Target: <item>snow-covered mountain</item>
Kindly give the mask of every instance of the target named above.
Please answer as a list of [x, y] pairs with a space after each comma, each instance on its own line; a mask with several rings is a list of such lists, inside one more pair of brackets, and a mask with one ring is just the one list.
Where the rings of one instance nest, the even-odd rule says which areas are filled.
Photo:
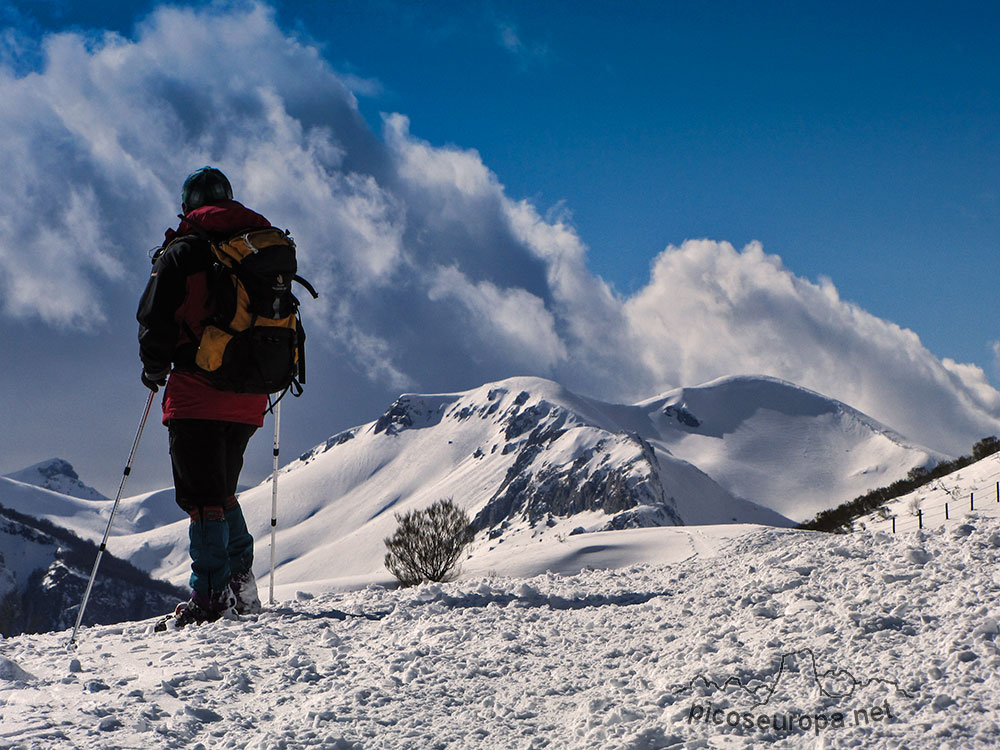
[[[480, 531], [464, 564], [465, 571], [506, 571], [545, 540], [558, 542], [543, 559], [557, 569], [570, 569], [576, 545], [561, 543], [582, 532], [650, 526], [750, 523], [785, 527], [870, 488], [892, 482], [914, 466], [933, 463], [939, 458], [848, 406], [780, 380], [744, 377], [673, 391], [635, 405], [608, 404], [575, 395], [554, 382], [536, 378], [512, 378], [463, 393], [401, 396], [378, 420], [337, 434], [284, 467], [279, 477], [278, 583], [318, 591], [391, 579], [382, 564], [384, 539], [395, 529], [395, 513], [421, 508], [448, 496], [470, 513]], [[117, 553], [159, 576], [180, 582], [186, 577], [185, 526], [180, 524], [115, 538]], [[267, 571], [272, 486], [267, 482], [240, 495], [252, 531], [257, 539], [258, 578]], [[684, 550], [687, 535], [671, 537]]]
[[[49, 630], [72, 625], [97, 553], [95, 542], [99, 542], [108, 523], [112, 502], [82, 482], [69, 462], [55, 458], [0, 478], [0, 634]], [[105, 554], [85, 616], [84, 623], [112, 623], [169, 611], [185, 591], [161, 580], [153, 580], [147, 573], [113, 557]], [[114, 527], [115, 533], [128, 535], [169, 523], [184, 515], [176, 509], [172, 489], [125, 499], [120, 504]]]
[[699, 467], [730, 492], [760, 504], [800, 522], [813, 517], [818, 512], [901, 478], [913, 467], [934, 465], [946, 456], [913, 443], [883, 424], [843, 403], [789, 383], [770, 377], [730, 377], [692, 388], [681, 388], [637, 405], [650, 418], [660, 445], [675, 455]]
[[[106, 499], [83, 499], [6, 477], [0, 477], [0, 505], [63, 527], [86, 539], [99, 541], [105, 530], [113, 503]], [[186, 517], [173, 501], [173, 488], [122, 498], [115, 517], [113, 533], [127, 535], [160, 527]]]
[[6, 478], [51, 490], [69, 496], [89, 500], [106, 500], [106, 497], [95, 489], [84, 484], [70, 463], [60, 458], [54, 458], [33, 465], [19, 471], [4, 475]]
[[[470, 513], [480, 531], [464, 564], [465, 571], [526, 571], [525, 558], [563, 571], [586, 564], [578, 554], [578, 534], [629, 528], [721, 524], [787, 526], [939, 458], [846, 405], [782, 381], [757, 377], [738, 377], [669, 392], [635, 405], [608, 404], [573, 394], [550, 380], [517, 377], [461, 393], [401, 396], [379, 419], [337, 434], [284, 467], [279, 476], [278, 584], [318, 591], [392, 579], [383, 567], [384, 539], [396, 528], [395, 514], [421, 508], [448, 496]], [[154, 575], [182, 585], [188, 574], [186, 520], [167, 491], [124, 500], [108, 549]], [[109, 504], [58, 496], [39, 501], [36, 488], [0, 479], [0, 500], [23, 512], [35, 513], [93, 540], [103, 534]], [[256, 543], [258, 578], [267, 572], [272, 486], [268, 481], [240, 495]], [[663, 536], [682, 550], [690, 548], [690, 534]], [[634, 548], [637, 562], [650, 550]], [[673, 560], [678, 552], [659, 553]]]

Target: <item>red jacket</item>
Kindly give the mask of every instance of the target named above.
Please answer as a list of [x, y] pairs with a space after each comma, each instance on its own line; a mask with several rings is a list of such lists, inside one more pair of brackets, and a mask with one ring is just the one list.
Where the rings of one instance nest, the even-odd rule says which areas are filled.
[[235, 422], [261, 426], [268, 401], [267, 395], [228, 392], [214, 388], [194, 365], [194, 357], [205, 323], [213, 311], [208, 291], [208, 277], [213, 261], [205, 242], [187, 241], [187, 237], [205, 232], [220, 238], [226, 238], [244, 230], [270, 227], [267, 219], [235, 201], [227, 200], [191, 211], [176, 229], [168, 229], [165, 234], [165, 250], [158, 255], [138, 309], [140, 356], [147, 371], [154, 372], [172, 369], [163, 397], [163, 422], [173, 419], [202, 419]]

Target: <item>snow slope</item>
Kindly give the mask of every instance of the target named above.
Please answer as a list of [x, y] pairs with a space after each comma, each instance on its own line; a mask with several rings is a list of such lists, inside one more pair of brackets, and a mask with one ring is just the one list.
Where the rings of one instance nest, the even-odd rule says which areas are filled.
[[[1000, 635], [1000, 521], [973, 514], [958, 527], [895, 535], [867, 531], [844, 536], [761, 528], [731, 540], [702, 538], [705, 553], [682, 561], [523, 579], [491, 575], [398, 591], [376, 588], [288, 601], [256, 618], [152, 635], [150, 622], [85, 629], [78, 651], [66, 652], [67, 632], [0, 640], [0, 747], [89, 748], [450, 748], [598, 748], [640, 750], [659, 748], [992, 748], [1000, 744]], [[627, 544], [675, 529], [635, 529], [592, 534], [594, 541]]]
[[[100, 541], [108, 524], [113, 502], [106, 499], [82, 499], [5, 477], [0, 477], [0, 505], [53, 523], [68, 529], [85, 539]], [[120, 501], [115, 517], [112, 532], [119, 535], [131, 535], [178, 521], [187, 516], [175, 505], [171, 488], [124, 498]]]
[[698, 387], [678, 389], [641, 404], [655, 425], [663, 448], [700, 468], [730, 492], [757, 502], [799, 522], [812, 518], [815, 514], [905, 476], [911, 468], [935, 464], [945, 457], [911, 442], [884, 425], [845, 404], [778, 379], [757, 376], [724, 378]]
[[1000, 518], [1000, 454], [993, 454], [985, 458], [888, 503], [884, 513], [874, 513], [857, 520], [856, 524], [863, 528], [891, 532], [894, 527], [897, 533], [945, 526], [952, 530], [963, 525], [966, 513], [973, 511], [979, 516]]

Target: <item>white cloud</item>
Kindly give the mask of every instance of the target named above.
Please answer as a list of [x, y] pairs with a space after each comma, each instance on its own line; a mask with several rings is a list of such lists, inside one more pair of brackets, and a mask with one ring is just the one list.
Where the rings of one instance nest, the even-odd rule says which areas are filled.
[[495, 25], [497, 40], [501, 47], [516, 58], [521, 66], [525, 69], [534, 63], [545, 62], [551, 57], [551, 50], [548, 45], [540, 42], [525, 42], [522, 34], [517, 25], [509, 20], [496, 20]]
[[140, 26], [135, 39], [60, 34], [44, 40], [44, 67], [26, 76], [0, 68], [0, 142], [7, 157], [5, 190], [0, 195], [0, 284], [4, 316], [62, 327], [128, 326], [149, 264], [144, 253], [177, 213], [179, 183], [189, 171], [209, 162], [228, 172], [239, 198], [291, 230], [299, 245], [303, 270], [323, 296], [305, 306], [311, 345], [331, 348], [334, 372], [310, 371], [311, 384], [330, 391], [350, 373], [361, 373], [386, 388], [440, 390], [473, 385], [514, 374], [547, 374], [582, 392], [611, 399], [638, 399], [670, 387], [747, 371], [775, 375], [839, 398], [934, 448], [956, 453], [999, 426], [1000, 397], [977, 367], [935, 359], [914, 334], [840, 299], [833, 282], [801, 280], [755, 243], [740, 251], [725, 243], [695, 240], [667, 249], [655, 260], [649, 285], [625, 300], [587, 269], [587, 250], [562, 207], [543, 215], [529, 201], [512, 201], [476, 150], [430, 144], [414, 136], [405, 115], [386, 115], [382, 140], [371, 132], [356, 108], [356, 82], [338, 75], [312, 46], [279, 30], [270, 11], [262, 6], [160, 9]]
[[499, 40], [502, 46], [509, 51], [516, 54], [521, 52], [524, 46], [516, 28], [512, 23], [506, 22], [499, 23], [497, 28], [498, 32]]
[[495, 196], [498, 186], [496, 177], [482, 162], [478, 152], [472, 150], [464, 151], [454, 147], [448, 148], [434, 147], [428, 143], [412, 138], [409, 131], [410, 123], [408, 118], [398, 113], [385, 117], [385, 131], [386, 141], [396, 157], [396, 166], [400, 179], [418, 185], [425, 191], [440, 191], [447, 197], [451, 197], [456, 191], [468, 200], [477, 197], [489, 198]]
[[950, 452], [968, 450], [970, 434], [996, 430], [999, 397], [978, 367], [939, 361], [923, 346], [915, 333], [873, 316], [857, 306], [842, 300], [829, 279], [816, 284], [795, 276], [782, 265], [779, 257], [765, 253], [759, 244], [751, 244], [738, 253], [730, 244], [699, 240], [668, 248], [655, 260], [650, 284], [625, 304], [631, 326], [637, 337], [647, 343], [642, 356], [646, 365], [663, 383], [694, 383], [734, 372], [753, 372], [784, 378], [840, 399], [868, 413], [909, 436]]
[[516, 366], [551, 373], [560, 360], [566, 357], [566, 348], [556, 331], [555, 317], [541, 299], [521, 289], [501, 289], [487, 280], [474, 285], [456, 267], [440, 268], [435, 275], [429, 294], [431, 300], [457, 299], [468, 314], [465, 320], [470, 332], [486, 347], [503, 349], [504, 358]]

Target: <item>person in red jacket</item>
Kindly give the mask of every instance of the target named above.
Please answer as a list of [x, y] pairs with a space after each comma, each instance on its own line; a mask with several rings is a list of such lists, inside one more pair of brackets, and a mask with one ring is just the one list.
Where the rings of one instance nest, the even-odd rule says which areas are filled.
[[176, 502], [190, 517], [191, 599], [177, 606], [172, 622], [178, 627], [262, 610], [252, 570], [254, 544], [235, 494], [247, 443], [262, 423], [268, 404], [267, 395], [221, 391], [212, 386], [194, 363], [203, 328], [213, 313], [210, 281], [214, 263], [209, 240], [226, 239], [242, 231], [271, 227], [267, 219], [234, 200], [230, 182], [220, 170], [205, 166], [188, 176], [183, 185], [181, 200], [184, 217], [177, 229], [167, 229], [164, 244], [155, 255], [152, 272], [138, 308], [139, 336], [142, 382], [155, 393], [164, 384], [163, 423], [167, 426]]

